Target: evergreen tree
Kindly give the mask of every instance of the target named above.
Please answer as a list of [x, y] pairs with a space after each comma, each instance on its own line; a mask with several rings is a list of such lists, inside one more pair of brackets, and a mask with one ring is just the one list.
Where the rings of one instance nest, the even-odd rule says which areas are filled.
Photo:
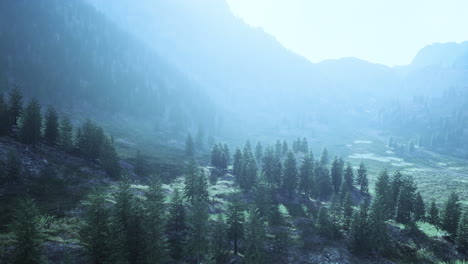
[[350, 247], [353, 252], [357, 254], [365, 254], [369, 251], [371, 246], [369, 238], [370, 228], [369, 221], [368, 204], [368, 200], [365, 200], [360, 206], [359, 210], [354, 213], [350, 232], [351, 234]]
[[330, 204], [330, 208], [329, 213], [330, 211], [331, 229], [331, 236], [335, 239], [341, 238], [341, 234], [340, 230], [342, 229], [343, 208], [338, 195], [334, 195], [332, 199]]
[[430, 223], [435, 226], [439, 226], [440, 222], [439, 217], [439, 211], [435, 202], [436, 201], [432, 201], [431, 206], [429, 210], [427, 219], [429, 223]]
[[356, 177], [357, 184], [362, 195], [363, 194], [367, 194], [369, 193], [368, 188], [368, 183], [367, 170], [363, 162], [361, 162], [358, 170], [357, 171], [357, 179]]
[[78, 128], [76, 136], [76, 146], [80, 154], [85, 158], [89, 160], [94, 161], [100, 157], [102, 149], [103, 144], [106, 138], [102, 129], [90, 120], [88, 119], [83, 123], [81, 127]]
[[380, 210], [384, 212], [383, 215], [385, 216], [385, 220], [389, 219], [392, 217], [391, 213], [393, 210], [392, 205], [393, 207], [392, 194], [390, 186], [390, 180], [387, 169], [383, 169], [385, 170], [381, 171], [378, 177], [375, 188], [375, 197], [376, 201], [375, 204], [380, 206], [383, 208], [379, 208], [379, 212], [380, 214]]
[[191, 158], [195, 156], [195, 152], [193, 139], [191, 134], [189, 133], [187, 136], [186, 140], [185, 149], [185, 156], [189, 158]]
[[87, 253], [89, 263], [96, 264], [100, 264], [111, 263], [111, 243], [110, 245], [111, 231], [109, 226], [110, 214], [110, 210], [106, 203], [106, 195], [102, 190], [97, 190], [88, 197], [86, 205], [83, 224], [80, 230], [80, 239]]
[[164, 232], [165, 219], [164, 217], [165, 213], [164, 196], [161, 182], [159, 177], [152, 177], [148, 190], [145, 194], [146, 200], [144, 204], [146, 209], [146, 214], [144, 215], [144, 219], [146, 248], [145, 252], [146, 258], [146, 262], [157, 264], [164, 263], [167, 258], [166, 245], [166, 240]]
[[262, 160], [262, 169], [263, 175], [264, 175], [269, 186], [273, 187], [277, 187], [276, 182], [274, 178], [277, 160], [273, 150], [271, 147], [267, 147], [265, 150]]
[[414, 203], [414, 220], [417, 221], [421, 221], [425, 219], [425, 204], [421, 195], [420, 192], [417, 192], [416, 197]]
[[14, 182], [19, 180], [20, 178], [22, 168], [21, 161], [21, 160], [16, 150], [12, 150], [8, 152], [7, 157], [5, 168], [5, 181], [10, 182]]
[[457, 248], [458, 248], [460, 252], [464, 252], [466, 254], [468, 251], [468, 214], [466, 211], [461, 218], [458, 225], [456, 240]]
[[56, 111], [54, 107], [53, 106], [49, 106], [46, 113], [45, 121], [45, 125], [44, 138], [47, 143], [52, 146], [56, 146], [59, 136], [59, 131], [58, 116]]
[[22, 115], [23, 107], [23, 96], [21, 92], [17, 86], [16, 86], [10, 91], [9, 96], [9, 105], [8, 110], [10, 118], [10, 125], [17, 125], [19, 117]]
[[287, 154], [289, 151], [288, 145], [285, 139], [284, 141], [283, 139], [282, 150], [281, 152], [283, 156], [287, 155]]
[[25, 199], [20, 201], [16, 210], [13, 216], [13, 220], [10, 228], [13, 235], [13, 247], [14, 249], [12, 261], [13, 264], [32, 264], [45, 263], [44, 257], [42, 251], [42, 243], [45, 238], [44, 232], [45, 222], [45, 218], [41, 216], [39, 211], [32, 200], [28, 199]]
[[256, 164], [255, 159], [251, 151], [250, 143], [247, 141], [242, 154], [242, 168], [240, 172], [239, 179], [239, 185], [244, 191], [248, 191], [252, 189], [256, 182], [257, 178], [257, 168]]
[[3, 93], [2, 95], [0, 92], [0, 136], [6, 135], [9, 133], [10, 129], [10, 123], [8, 111], [8, 107], [4, 99]]
[[110, 139], [106, 137], [104, 137], [104, 138], [100, 152], [99, 160], [101, 161], [103, 169], [104, 169], [109, 177], [113, 179], [119, 179], [121, 175], [121, 167], [120, 167], [118, 155]]
[[378, 196], [373, 204], [369, 217], [369, 239], [373, 249], [377, 250], [378, 253], [382, 253], [389, 249], [390, 240], [387, 232], [386, 221], [388, 218], [388, 210], [385, 204], [385, 200]]
[[222, 166], [223, 166], [222, 157], [223, 152], [222, 151], [217, 144], [215, 144], [212, 149], [211, 154], [211, 166], [212, 166], [218, 169], [223, 169]]
[[209, 216], [208, 211], [208, 207], [205, 200], [201, 199], [197, 199], [192, 202], [188, 219], [189, 227], [187, 246], [187, 251], [190, 256], [192, 256], [196, 263], [199, 264], [204, 258], [208, 252], [208, 247], [209, 243], [208, 236], [208, 222]]
[[338, 194], [340, 190], [341, 184], [342, 186], [343, 176], [343, 160], [340, 158], [339, 160], [336, 156], [332, 164], [331, 171], [331, 177], [332, 183], [334, 190], [335, 194]]
[[260, 216], [266, 219], [270, 216], [269, 215], [271, 208], [273, 204], [272, 199], [272, 190], [270, 186], [265, 182], [263, 181], [259, 181], [255, 187], [255, 205]]
[[211, 245], [210, 250], [213, 257], [214, 263], [219, 264], [224, 264], [228, 262], [229, 245], [227, 242], [227, 227], [223, 218], [222, 214], [217, 214], [217, 220], [214, 225], [211, 237]]
[[407, 226], [414, 225], [414, 219], [411, 218], [414, 208], [414, 203], [415, 193], [416, 189], [412, 180], [405, 179], [404, 183], [402, 183], [397, 200], [396, 209], [396, 215], [395, 220], [399, 223], [403, 224]]
[[291, 254], [291, 243], [292, 241], [289, 226], [279, 226], [272, 232], [274, 236], [272, 243], [272, 263], [276, 263], [281, 264], [286, 263], [290, 263], [289, 258]]
[[186, 169], [185, 188], [185, 192], [184, 196], [189, 202], [193, 203], [196, 201], [204, 201], [208, 200], [208, 185], [207, 180], [205, 176], [199, 168], [198, 164], [196, 163], [195, 159], [192, 158], [188, 164]]
[[246, 263], [250, 263], [257, 264], [266, 263], [266, 254], [265, 250], [266, 246], [266, 230], [264, 224], [264, 219], [259, 211], [253, 208], [250, 211], [248, 222], [246, 226], [246, 248], [245, 257]]
[[301, 148], [303, 153], [309, 153], [309, 148], [307, 138], [304, 137], [302, 141], [302, 143]]
[[237, 255], [239, 251], [239, 245], [240, 241], [244, 238], [244, 219], [245, 221], [244, 211], [239, 195], [236, 196], [232, 203], [228, 207], [227, 215], [228, 231], [228, 238], [233, 242], [234, 248], [234, 254]]
[[41, 138], [42, 122], [41, 112], [41, 108], [37, 100], [33, 99], [28, 105], [25, 110], [21, 129], [20, 133], [21, 137], [23, 143], [28, 144], [34, 145], [38, 143]]
[[319, 233], [323, 236], [328, 237], [332, 237], [333, 235], [333, 231], [332, 222], [329, 215], [327, 207], [321, 206], [318, 212], [316, 223], [316, 227]]
[[255, 157], [258, 164], [260, 164], [261, 161], [263, 156], [263, 148], [260, 142], [257, 142], [257, 144], [255, 150]]
[[231, 160], [229, 147], [228, 146], [227, 144], [224, 144], [223, 149], [224, 154], [226, 159], [226, 163], [229, 164], [230, 160]]
[[69, 118], [67, 116], [63, 116], [61, 122], [60, 126], [59, 139], [59, 145], [61, 149], [67, 152], [70, 152], [73, 148], [73, 127], [71, 123]]
[[441, 223], [443, 229], [448, 232], [451, 236], [455, 237], [457, 232], [457, 226], [460, 218], [461, 212], [460, 203], [458, 194], [452, 192], [449, 197], [445, 205], [445, 206]]
[[314, 168], [314, 162], [312, 157], [308, 154], [306, 154], [304, 158], [300, 168], [299, 179], [299, 188], [302, 193], [308, 198], [310, 195], [314, 185], [314, 180], [313, 176]]
[[346, 231], [348, 231], [351, 225], [352, 217], [353, 219], [353, 206], [350, 194], [348, 191], [345, 196], [345, 199], [343, 205], [343, 229]]
[[326, 167], [328, 165], [329, 161], [328, 152], [327, 148], [324, 148], [322, 152], [321, 158], [320, 160], [320, 164], [324, 167]]
[[400, 171], [396, 171], [393, 175], [391, 181], [390, 186], [391, 184], [392, 200], [392, 208], [391, 206], [392, 212], [391, 210], [390, 214], [393, 215], [396, 213], [393, 211], [397, 206], [398, 198], [402, 187], [404, 183], [403, 178], [404, 178]]
[[239, 181], [239, 177], [243, 166], [243, 158], [241, 150], [238, 148], [237, 148], [234, 156], [233, 167], [233, 174], [236, 178], [238, 182]]
[[315, 192], [319, 198], [324, 199], [328, 198], [332, 193], [333, 191], [333, 187], [331, 182], [329, 170], [320, 163], [316, 163], [315, 170], [314, 175], [315, 173], [316, 179], [316, 190]]
[[283, 150], [282, 145], [279, 139], [276, 141], [275, 148], [275, 154], [277, 157], [281, 157]]
[[186, 244], [187, 238], [187, 233], [186, 214], [185, 209], [180, 191], [176, 188], [173, 195], [169, 209], [169, 217], [167, 223], [167, 233], [169, 253], [173, 260], [181, 260], [184, 255], [183, 249], [184, 249]]
[[288, 193], [289, 197], [293, 197], [292, 196], [296, 191], [298, 179], [297, 178], [297, 169], [296, 160], [294, 155], [292, 152], [288, 152], [287, 157], [284, 164], [284, 174], [283, 189]]
[[354, 178], [353, 169], [350, 163], [347, 163], [344, 172], [344, 181], [341, 190], [341, 192], [346, 193], [348, 192], [351, 193], [353, 189]]

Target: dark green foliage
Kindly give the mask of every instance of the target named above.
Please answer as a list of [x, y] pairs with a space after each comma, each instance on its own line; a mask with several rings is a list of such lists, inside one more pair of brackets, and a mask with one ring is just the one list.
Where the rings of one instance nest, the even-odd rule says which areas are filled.
[[324, 148], [322, 152], [321, 158], [320, 160], [320, 164], [325, 167], [328, 165], [329, 161], [328, 152], [327, 148]]
[[272, 242], [271, 263], [276, 263], [281, 264], [286, 263], [290, 263], [288, 260], [291, 254], [291, 247], [292, 241], [289, 226], [281, 226], [276, 228], [272, 233], [274, 237], [273, 238]]
[[287, 157], [284, 163], [283, 182], [283, 189], [288, 193], [289, 197], [293, 197], [291, 196], [296, 192], [298, 181], [296, 160], [294, 155], [292, 152], [288, 152]]
[[282, 146], [281, 148], [281, 152], [279, 152], [283, 155], [281, 156], [285, 156], [288, 152], [289, 150], [288, 145], [286, 141], [287, 140], [283, 140]]
[[354, 177], [353, 169], [350, 163], [347, 163], [344, 172], [344, 180], [340, 191], [343, 193], [347, 193], [347, 192], [351, 193], [353, 189]]
[[63, 116], [61, 121], [59, 133], [59, 145], [61, 149], [67, 152], [68, 152], [72, 151], [73, 147], [73, 127], [70, 120], [67, 116]]
[[110, 209], [106, 201], [106, 195], [102, 190], [97, 190], [90, 195], [85, 203], [86, 207], [84, 212], [83, 223], [80, 230], [80, 240], [86, 251], [89, 263], [96, 264], [101, 264], [112, 263], [111, 258], [111, 245], [110, 241], [111, 237], [111, 232], [109, 224], [110, 218]]
[[223, 214], [218, 214], [217, 219], [212, 230], [211, 241], [210, 251], [213, 258], [214, 263], [219, 264], [223, 264], [228, 262], [229, 246], [227, 238], [227, 227], [222, 215]]
[[41, 108], [37, 100], [32, 99], [24, 111], [24, 115], [22, 119], [22, 124], [20, 133], [22, 142], [26, 144], [30, 144], [32, 145], [36, 144], [40, 141], [42, 133], [42, 123]]
[[260, 163], [263, 156], [263, 148], [260, 142], [257, 142], [257, 144], [255, 150], [255, 156], [257, 163]]
[[238, 181], [239, 185], [243, 190], [248, 191], [252, 189], [255, 184], [257, 180], [257, 167], [254, 156], [253, 155], [251, 151], [250, 143], [247, 141], [244, 148], [242, 155], [242, 166], [239, 177]]
[[333, 191], [333, 187], [331, 182], [329, 170], [324, 166], [320, 163], [316, 163], [314, 172], [316, 179], [316, 183], [315, 192], [316, 196], [322, 199], [326, 199], [330, 197], [331, 196]]
[[318, 212], [316, 223], [316, 228], [319, 234], [326, 237], [333, 237], [333, 225], [327, 208], [323, 206], [320, 208]]
[[59, 131], [58, 116], [56, 111], [54, 107], [53, 106], [49, 106], [46, 113], [45, 119], [45, 123], [44, 138], [47, 143], [52, 146], [56, 145], [59, 138]]
[[416, 198], [415, 198], [413, 210], [414, 210], [414, 220], [416, 221], [420, 221], [425, 220], [425, 204], [421, 195], [420, 192], [417, 192], [416, 194]]
[[396, 212], [395, 220], [399, 223], [401, 223], [407, 226], [413, 225], [415, 224], [412, 215], [414, 211], [415, 195], [416, 187], [411, 177], [405, 177], [402, 181], [398, 196], [395, 210]]
[[389, 236], [387, 232], [386, 220], [388, 219], [388, 210], [386, 207], [385, 200], [377, 196], [375, 201], [372, 205], [371, 211], [369, 215], [369, 229], [370, 233], [368, 238], [371, 246], [374, 249], [379, 253], [384, 253], [389, 249], [390, 245], [390, 240]]
[[370, 250], [371, 246], [369, 238], [370, 233], [368, 200], [365, 200], [360, 206], [359, 210], [354, 213], [353, 218], [351, 225], [351, 230], [350, 247], [353, 252], [357, 254], [366, 254]]
[[363, 162], [361, 162], [357, 171], [356, 183], [362, 195], [363, 194], [368, 194], [369, 192], [368, 187], [368, 183], [367, 170]]
[[191, 258], [194, 259], [197, 264], [201, 262], [207, 254], [209, 249], [209, 232], [208, 221], [209, 217], [208, 212], [208, 206], [205, 200], [197, 199], [192, 202], [190, 209], [188, 218], [189, 228], [187, 246], [187, 251], [186, 251]]
[[304, 153], [309, 153], [309, 148], [307, 138], [304, 137], [302, 141], [301, 147], [301, 151]]
[[66, 194], [66, 183], [64, 179], [58, 176], [55, 170], [50, 165], [43, 168], [40, 172], [38, 176], [31, 178], [28, 184], [29, 194], [36, 198], [36, 200], [42, 204], [53, 204], [53, 201], [63, 199], [62, 195]]
[[6, 135], [9, 133], [10, 129], [10, 118], [8, 110], [8, 107], [4, 99], [3, 93], [2, 95], [0, 92], [0, 136]]
[[21, 160], [16, 150], [12, 150], [8, 152], [5, 167], [5, 171], [4, 175], [6, 183], [7, 182], [14, 182], [19, 180], [20, 178], [22, 168], [21, 161]]
[[468, 251], [468, 214], [466, 211], [462, 216], [459, 222], [457, 232], [456, 241], [457, 247], [459, 251], [466, 254]]
[[238, 181], [240, 176], [243, 165], [243, 158], [241, 150], [238, 147], [234, 155], [233, 166], [233, 175], [235, 176]]
[[228, 165], [231, 159], [231, 156], [229, 148], [227, 144], [224, 144], [223, 146], [223, 150], [226, 160], [226, 161]]
[[186, 168], [186, 174], [184, 195], [187, 200], [192, 203], [196, 201], [207, 201], [209, 196], [207, 188], [208, 188], [208, 183], [206, 177], [199, 167], [194, 158], [192, 158], [189, 162]]
[[[275, 150], [275, 154], [277, 157], [281, 157], [283, 150], [282, 145], [279, 139], [276, 142], [274, 150]], [[287, 142], [286, 144], [286, 149], [287, 147]], [[284, 153], [287, 153], [287, 149], [286, 152]], [[284, 144], [283, 145], [284, 147]]]
[[391, 206], [392, 211], [389, 213], [392, 215], [396, 214], [395, 213], [394, 209], [397, 207], [398, 199], [400, 192], [401, 189], [403, 185], [403, 176], [400, 171], [396, 171], [393, 175], [391, 181], [390, 186], [391, 184], [392, 200], [392, 208]]
[[187, 136], [185, 146], [185, 155], [186, 157], [191, 158], [195, 156], [195, 152], [193, 139], [191, 134], [189, 133]]
[[211, 165], [216, 168], [220, 170], [224, 170], [227, 169], [227, 160], [226, 155], [224, 152], [223, 146], [220, 144], [215, 144], [213, 147], [211, 154]]
[[341, 237], [342, 222], [343, 216], [343, 209], [338, 195], [334, 195], [331, 201], [330, 206], [329, 215], [330, 213], [330, 220], [331, 234], [330, 234], [332, 238], [337, 239]]
[[103, 140], [99, 158], [102, 164], [103, 169], [106, 171], [107, 175], [113, 179], [119, 179], [121, 174], [121, 168], [119, 163], [119, 159], [116, 151], [110, 139], [104, 136], [104, 140]]
[[427, 220], [430, 223], [435, 226], [439, 226], [440, 222], [439, 215], [439, 211], [435, 202], [436, 201], [432, 201], [431, 206], [428, 213]]
[[[382, 211], [384, 216], [385, 220], [392, 218], [393, 207], [394, 205], [392, 197], [392, 193], [390, 185], [390, 180], [387, 169], [383, 169], [385, 170], [381, 171], [378, 177], [375, 188], [375, 204], [380, 206], [383, 208], [379, 208], [379, 212]], [[379, 214], [379, 218], [381, 215]]]
[[314, 161], [312, 157], [308, 154], [306, 154], [304, 158], [300, 168], [299, 179], [299, 191], [307, 197], [309, 197], [313, 189], [314, 185]]
[[353, 215], [353, 206], [351, 198], [349, 191], [347, 194], [346, 192], [345, 199], [343, 205], [343, 228], [346, 232], [350, 228]]
[[22, 115], [23, 107], [23, 97], [22, 93], [17, 86], [13, 86], [15, 87], [10, 91], [9, 96], [9, 105], [8, 109], [10, 120], [10, 125], [17, 125], [19, 117]]
[[94, 123], [88, 119], [84, 122], [82, 126], [78, 128], [76, 138], [76, 146], [80, 155], [81, 155], [85, 158], [93, 161], [99, 158], [101, 151], [101, 149], [105, 139], [104, 133], [102, 129]]
[[270, 212], [273, 205], [272, 198], [272, 189], [267, 183], [263, 181], [259, 181], [255, 187], [255, 203], [256, 209], [262, 218], [268, 219], [269, 217]]
[[246, 225], [246, 229], [245, 248], [246, 248], [245, 255], [245, 259], [246, 263], [261, 264], [266, 263], [266, 229], [264, 223], [264, 219], [258, 210], [254, 208], [251, 208], [248, 221]]
[[455, 237], [457, 232], [457, 226], [460, 219], [461, 211], [459, 198], [458, 194], [452, 192], [449, 197], [445, 205], [445, 206], [441, 222], [441, 227], [446, 231], [453, 237]]
[[166, 245], [166, 240], [164, 231], [165, 221], [165, 211], [164, 198], [161, 181], [160, 181], [159, 177], [152, 177], [148, 190], [145, 194], [146, 200], [144, 204], [146, 211], [144, 218], [146, 249], [145, 251], [146, 255], [146, 263], [152, 263], [157, 264], [164, 263], [167, 258]]
[[227, 216], [228, 232], [228, 236], [229, 240], [233, 243], [234, 247], [234, 255], [238, 254], [239, 250], [239, 245], [240, 241], [244, 239], [244, 220], [245, 222], [244, 207], [238, 194], [235, 198], [232, 202], [228, 207]]
[[10, 228], [13, 235], [13, 246], [14, 250], [11, 263], [16, 264], [34, 264], [45, 263], [45, 262], [42, 250], [42, 243], [45, 238], [44, 234], [45, 220], [42, 216], [32, 200], [28, 199], [25, 199], [20, 201], [14, 214]]
[[169, 254], [173, 260], [180, 260], [184, 256], [183, 251], [185, 247], [187, 239], [187, 232], [186, 213], [185, 208], [182, 197], [179, 190], [175, 188], [174, 192], [169, 209], [169, 217], [167, 223], [167, 233]]
[[343, 169], [344, 163], [342, 159], [340, 158], [335, 157], [335, 158], [332, 164], [331, 171], [331, 177], [332, 183], [334, 190], [335, 194], [339, 193], [341, 185], [342, 185], [343, 177]]

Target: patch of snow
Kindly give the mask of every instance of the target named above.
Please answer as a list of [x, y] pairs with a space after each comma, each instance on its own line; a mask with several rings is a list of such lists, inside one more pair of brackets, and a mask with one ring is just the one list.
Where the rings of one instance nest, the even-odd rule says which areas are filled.
[[352, 143], [357, 144], [372, 144], [372, 141], [364, 140], [356, 140]]

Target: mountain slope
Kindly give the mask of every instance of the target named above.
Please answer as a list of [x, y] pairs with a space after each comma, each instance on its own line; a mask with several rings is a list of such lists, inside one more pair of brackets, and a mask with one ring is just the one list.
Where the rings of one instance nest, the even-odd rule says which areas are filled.
[[33, 1], [20, 0], [18, 1], [1, 1], [0, 6], [0, 70], [10, 84], [18, 84], [28, 98], [37, 97], [44, 103], [55, 104], [68, 111], [83, 111], [89, 114], [95, 112], [119, 113], [148, 120], [156, 123], [159, 127], [171, 129], [175, 131], [184, 131], [188, 128], [211, 124], [213, 119], [213, 106], [196, 83], [185, 76], [150, 49], [118, 28], [92, 7], [83, 1], [77, 0], [63, 1], [55, 0]]

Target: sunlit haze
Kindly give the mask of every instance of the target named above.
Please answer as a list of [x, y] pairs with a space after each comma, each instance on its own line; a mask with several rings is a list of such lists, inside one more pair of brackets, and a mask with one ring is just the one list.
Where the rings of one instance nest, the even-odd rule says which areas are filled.
[[373, 0], [355, 0], [351, 1], [335, 0], [324, 1], [308, 0], [228, 0], [233, 12], [246, 22], [256, 27], [262, 28], [267, 32], [275, 36], [283, 45], [315, 62], [327, 59], [335, 59], [343, 57], [356, 57], [377, 63], [389, 65], [404, 65], [410, 63], [418, 50], [427, 45], [436, 42], [459, 42], [468, 39], [468, 32], [465, 27], [468, 23], [468, 1], [458, 0], [439, 1], [435, 0], [424, 1], [420, 0], [414, 1], [397, 0], [393, 1]]

